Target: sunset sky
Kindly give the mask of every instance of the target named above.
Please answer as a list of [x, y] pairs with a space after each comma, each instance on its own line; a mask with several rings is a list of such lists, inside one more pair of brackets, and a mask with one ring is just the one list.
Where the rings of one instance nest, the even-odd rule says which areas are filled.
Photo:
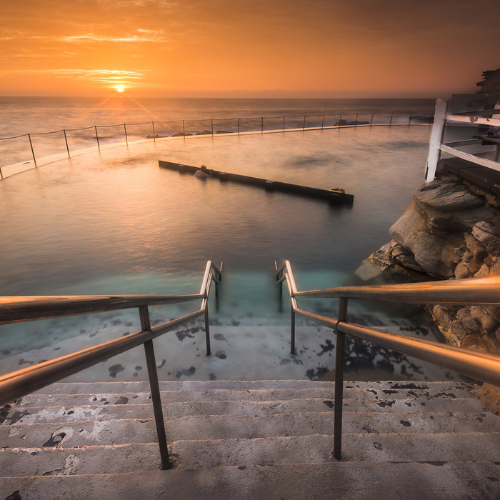
[[0, 10], [0, 95], [105, 95], [121, 84], [131, 96], [246, 97], [446, 97], [452, 93], [475, 92], [483, 70], [500, 68], [500, 2], [496, 0], [181, 0], [3, 0]]

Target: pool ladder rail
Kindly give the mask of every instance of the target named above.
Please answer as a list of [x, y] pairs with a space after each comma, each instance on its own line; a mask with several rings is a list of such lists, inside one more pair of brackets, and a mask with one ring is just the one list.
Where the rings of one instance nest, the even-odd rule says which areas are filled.
[[[144, 345], [161, 458], [161, 468], [167, 470], [170, 466], [153, 343], [154, 339], [183, 324], [203, 315], [205, 322], [207, 356], [211, 354], [209, 330], [208, 302], [212, 280], [216, 285], [216, 308], [218, 304], [218, 289], [222, 279], [222, 262], [219, 268], [208, 260], [199, 294], [169, 295], [127, 295], [47, 296], [8, 296], [0, 297], [0, 325], [19, 322], [84, 314], [138, 308], [141, 322], [141, 331], [51, 360], [0, 376], [0, 407], [35, 391], [140, 345]], [[182, 303], [201, 299], [200, 309], [181, 317], [153, 327], [151, 326], [148, 306]]]
[[[275, 261], [275, 277], [282, 297], [282, 284], [286, 281], [291, 303], [291, 353], [295, 355], [295, 318], [297, 314], [307, 319], [333, 329], [337, 335], [335, 379], [334, 430], [334, 457], [341, 460], [341, 447], [345, 338], [347, 334], [376, 344], [456, 371], [468, 377], [500, 387], [500, 357], [430, 341], [412, 338], [405, 335], [351, 323], [347, 319], [348, 299], [360, 299], [406, 303], [411, 304], [482, 305], [500, 304], [500, 277], [490, 278], [479, 278], [393, 285], [350, 286], [304, 291], [298, 291], [290, 262], [286, 260], [279, 268]], [[337, 319], [331, 318], [306, 311], [298, 308], [297, 298], [330, 298], [339, 300]]]

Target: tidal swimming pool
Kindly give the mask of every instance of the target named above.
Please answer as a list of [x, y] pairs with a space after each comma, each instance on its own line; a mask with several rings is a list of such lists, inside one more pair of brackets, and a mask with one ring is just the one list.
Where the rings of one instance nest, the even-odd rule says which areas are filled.
[[[353, 272], [368, 255], [389, 240], [388, 229], [410, 204], [412, 191], [422, 183], [430, 130], [426, 127], [384, 127], [174, 140], [115, 148], [62, 160], [0, 181], [0, 200], [2, 243], [0, 250], [0, 293], [4, 295], [120, 294], [133, 293], [198, 293], [206, 260], [225, 261], [218, 313], [211, 307], [211, 319], [222, 327], [253, 326], [285, 327], [290, 323], [286, 299], [281, 312], [273, 279], [274, 261], [291, 260], [300, 289], [337, 286], [354, 283]], [[101, 315], [1, 326], [3, 357], [52, 344], [100, 328], [118, 326], [134, 332], [139, 326], [135, 313], [130, 311], [117, 318]], [[333, 207], [324, 202], [224, 183], [211, 179], [204, 181], [157, 167], [159, 159], [200, 166], [328, 189], [339, 186], [356, 196], [352, 207]], [[425, 321], [419, 311], [406, 308], [390, 312], [354, 302], [350, 311], [377, 326], [403, 324], [417, 329]], [[189, 304], [151, 311], [159, 317], [174, 317], [194, 307]], [[333, 301], [302, 302], [305, 309], [336, 312]]]

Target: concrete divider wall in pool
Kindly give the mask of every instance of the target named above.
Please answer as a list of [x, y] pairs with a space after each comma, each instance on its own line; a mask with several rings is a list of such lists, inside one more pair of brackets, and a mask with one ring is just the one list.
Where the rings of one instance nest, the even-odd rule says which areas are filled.
[[[333, 204], [342, 204], [353, 205], [354, 195], [345, 193], [336, 188], [328, 190], [282, 182], [249, 176], [218, 171], [210, 169], [211, 177], [219, 179], [222, 182], [231, 182], [259, 187], [263, 188], [267, 191], [278, 191], [308, 197], [319, 199], [324, 199]], [[159, 160], [159, 167], [180, 172], [193, 174], [201, 168], [198, 167]]]

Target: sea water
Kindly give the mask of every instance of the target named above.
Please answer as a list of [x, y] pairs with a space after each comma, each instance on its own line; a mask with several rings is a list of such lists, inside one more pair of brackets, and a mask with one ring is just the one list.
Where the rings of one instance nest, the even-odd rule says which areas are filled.
[[[411, 192], [423, 182], [430, 130], [427, 126], [385, 126], [253, 134], [166, 138], [152, 141], [92, 150], [56, 161], [39, 161], [40, 166], [0, 181], [1, 244], [0, 294], [7, 295], [119, 294], [136, 293], [198, 293], [206, 261], [224, 262], [218, 311], [211, 298], [210, 314], [215, 328], [225, 328], [225, 343], [232, 334], [235, 344], [243, 328], [281, 328], [289, 326], [290, 315], [286, 297], [281, 305], [273, 279], [274, 262], [291, 261], [300, 290], [359, 283], [353, 272], [367, 256], [389, 240], [388, 230], [411, 202]], [[94, 100], [2, 99], [9, 118], [2, 125], [5, 133], [9, 121], [13, 133], [82, 126], [119, 118], [124, 122], [168, 115], [172, 123], [184, 116], [195, 122], [211, 115], [223, 118], [264, 115], [323, 114], [351, 111], [353, 116], [376, 112], [390, 115], [395, 106], [400, 110], [417, 105], [416, 114], [432, 111], [432, 103], [425, 101], [256, 100], [149, 100], [138, 110], [127, 101], [111, 100], [99, 106]], [[24, 352], [43, 351], [43, 360], [59, 354], [59, 343], [84, 337], [97, 344], [103, 332], [115, 328], [117, 336], [140, 330], [136, 310], [1, 326], [3, 358], [18, 356], [18, 365], [35, 362], [19, 356]], [[157, 167], [159, 159], [242, 174], [322, 188], [342, 187], [355, 198], [353, 206], [332, 206], [323, 201], [301, 198], [208, 179], [204, 181]], [[428, 335], [433, 329], [418, 308], [391, 308], [353, 302], [349, 309], [358, 322], [387, 327], [401, 326]], [[151, 309], [153, 322], [165, 321], [196, 308], [190, 304]], [[301, 301], [302, 307], [335, 317], [335, 301]], [[193, 338], [199, 352], [202, 340], [194, 333], [176, 336], [181, 343]], [[281, 342], [280, 350], [290, 348], [281, 332], [271, 343]], [[185, 367], [163, 374], [191, 376]], [[226, 353], [215, 361], [227, 361]], [[48, 154], [53, 143], [44, 145]]]

